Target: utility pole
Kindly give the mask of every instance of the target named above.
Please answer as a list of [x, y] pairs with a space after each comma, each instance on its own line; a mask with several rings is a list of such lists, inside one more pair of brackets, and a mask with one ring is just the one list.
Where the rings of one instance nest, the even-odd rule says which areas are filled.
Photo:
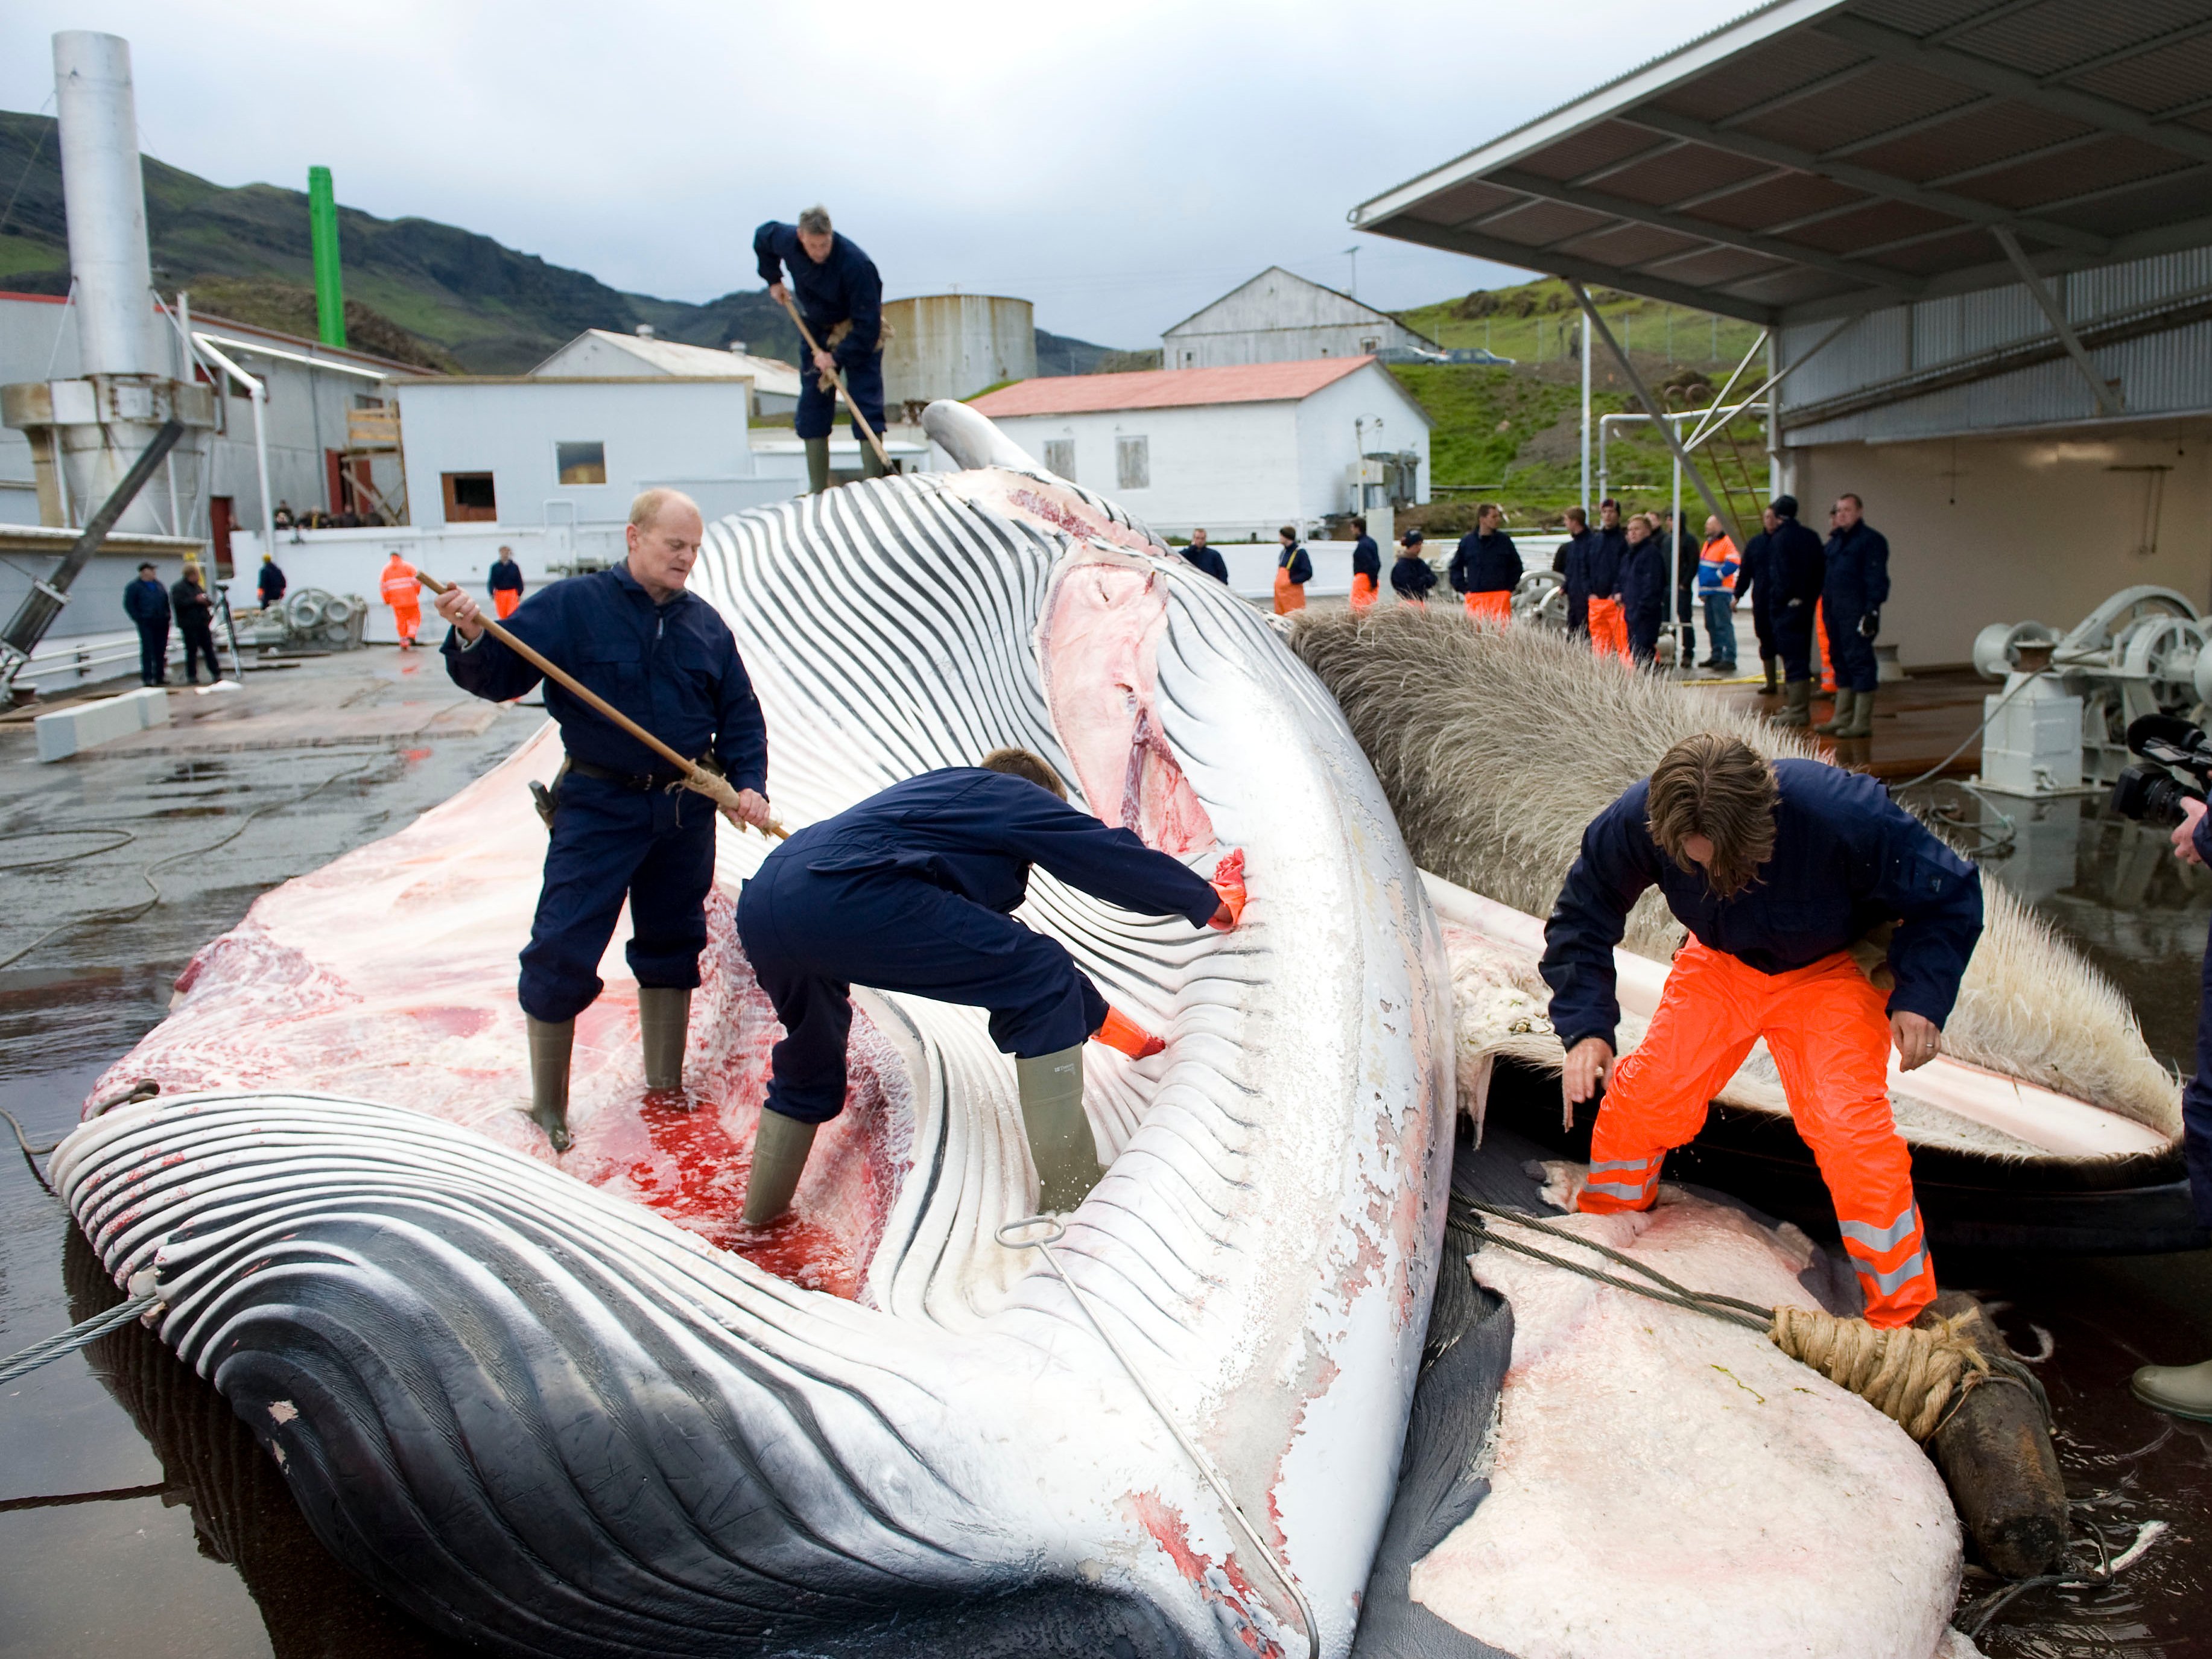
[[1583, 319], [1581, 325], [1581, 403], [1580, 503], [1587, 514], [1591, 509], [1592, 338], [1588, 319]]
[[1358, 246], [1355, 245], [1344, 251], [1350, 257], [1351, 267], [1349, 297], [1357, 300], [1357, 257], [1359, 251]]

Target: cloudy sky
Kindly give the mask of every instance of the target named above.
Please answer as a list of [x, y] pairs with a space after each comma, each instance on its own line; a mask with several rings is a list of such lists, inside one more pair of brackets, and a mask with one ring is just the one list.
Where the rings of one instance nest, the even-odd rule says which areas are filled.
[[1158, 331], [1270, 263], [1345, 287], [1356, 241], [1360, 297], [1395, 307], [1518, 279], [1505, 269], [1351, 233], [1347, 209], [1698, 33], [1743, 9], [1741, 0], [1554, 0], [1540, 5], [1137, 0], [1071, 9], [978, 0], [957, 7], [860, 0], [781, 5], [594, 0], [386, 0], [369, 9], [216, 0], [186, 7], [128, 0], [14, 0], [0, 10], [0, 107], [52, 111], [51, 32], [102, 28], [131, 40], [145, 152], [221, 183], [303, 184], [310, 163], [332, 167], [341, 202], [383, 216], [421, 216], [465, 227], [630, 290], [696, 301], [750, 284], [750, 231], [818, 199], [875, 258], [893, 295], [965, 288], [1030, 297], [1040, 326], [1115, 345], [1157, 345]]

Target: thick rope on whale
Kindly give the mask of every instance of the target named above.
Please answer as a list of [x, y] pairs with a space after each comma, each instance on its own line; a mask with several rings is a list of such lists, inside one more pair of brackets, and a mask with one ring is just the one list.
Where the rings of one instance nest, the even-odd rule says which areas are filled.
[[[1877, 1328], [1863, 1320], [1787, 1304], [1770, 1309], [1737, 1298], [1689, 1289], [1624, 1253], [1543, 1220], [1455, 1193], [1453, 1206], [1469, 1212], [1465, 1222], [1486, 1242], [1607, 1285], [1764, 1334], [1785, 1353], [1859, 1396], [1899, 1424], [1916, 1442], [1926, 1442], [1954, 1415], [1972, 1389], [1992, 1382], [2028, 1389], [2049, 1422], [2049, 1406], [2040, 1384], [2020, 1362], [1988, 1355], [1960, 1333], [1971, 1315], [1906, 1328]], [[1649, 1280], [1641, 1284], [1496, 1232], [1479, 1217], [1492, 1217], [1607, 1258]]]

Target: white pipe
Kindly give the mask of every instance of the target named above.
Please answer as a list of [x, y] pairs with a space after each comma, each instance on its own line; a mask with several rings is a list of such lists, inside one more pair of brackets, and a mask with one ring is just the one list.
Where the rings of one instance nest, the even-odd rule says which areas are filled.
[[191, 337], [222, 368], [247, 386], [252, 410], [260, 509], [262, 544], [264, 550], [274, 552], [273, 508], [270, 495], [264, 412], [266, 397], [265, 386], [218, 349], [212, 337], [205, 334], [195, 334]]
[[1580, 483], [1580, 501], [1586, 513], [1593, 510], [1591, 495], [1592, 334], [1585, 320], [1582, 328]]
[[228, 337], [203, 333], [195, 337], [204, 344], [210, 343], [228, 347], [233, 349], [304, 365], [315, 368], [341, 372], [380, 381], [391, 378], [386, 373], [337, 361], [306, 356]]
[[61, 156], [71, 270], [79, 297], [81, 374], [158, 375], [150, 311], [151, 274], [128, 43], [119, 36], [70, 29], [52, 35]]

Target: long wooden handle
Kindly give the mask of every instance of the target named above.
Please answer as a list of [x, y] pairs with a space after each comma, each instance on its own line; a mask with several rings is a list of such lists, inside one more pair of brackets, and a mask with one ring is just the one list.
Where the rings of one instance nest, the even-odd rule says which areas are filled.
[[[860, 410], [841, 373], [833, 365], [830, 372], [833, 380], [846, 403], [854, 422], [858, 425], [878, 455], [887, 473], [890, 469], [890, 462], [884, 445]], [[810, 352], [822, 349], [815, 342], [787, 289], [783, 301]], [[812, 372], [811, 363], [807, 372]]]
[[[477, 621], [486, 632], [617, 726], [678, 768], [691, 786], [722, 805], [734, 806], [735, 793], [725, 781], [670, 746], [491, 618], [479, 615]], [[415, 579], [437, 596], [451, 591], [453, 586], [418, 569]], [[788, 832], [772, 820], [765, 831], [778, 839], [787, 838]]]

